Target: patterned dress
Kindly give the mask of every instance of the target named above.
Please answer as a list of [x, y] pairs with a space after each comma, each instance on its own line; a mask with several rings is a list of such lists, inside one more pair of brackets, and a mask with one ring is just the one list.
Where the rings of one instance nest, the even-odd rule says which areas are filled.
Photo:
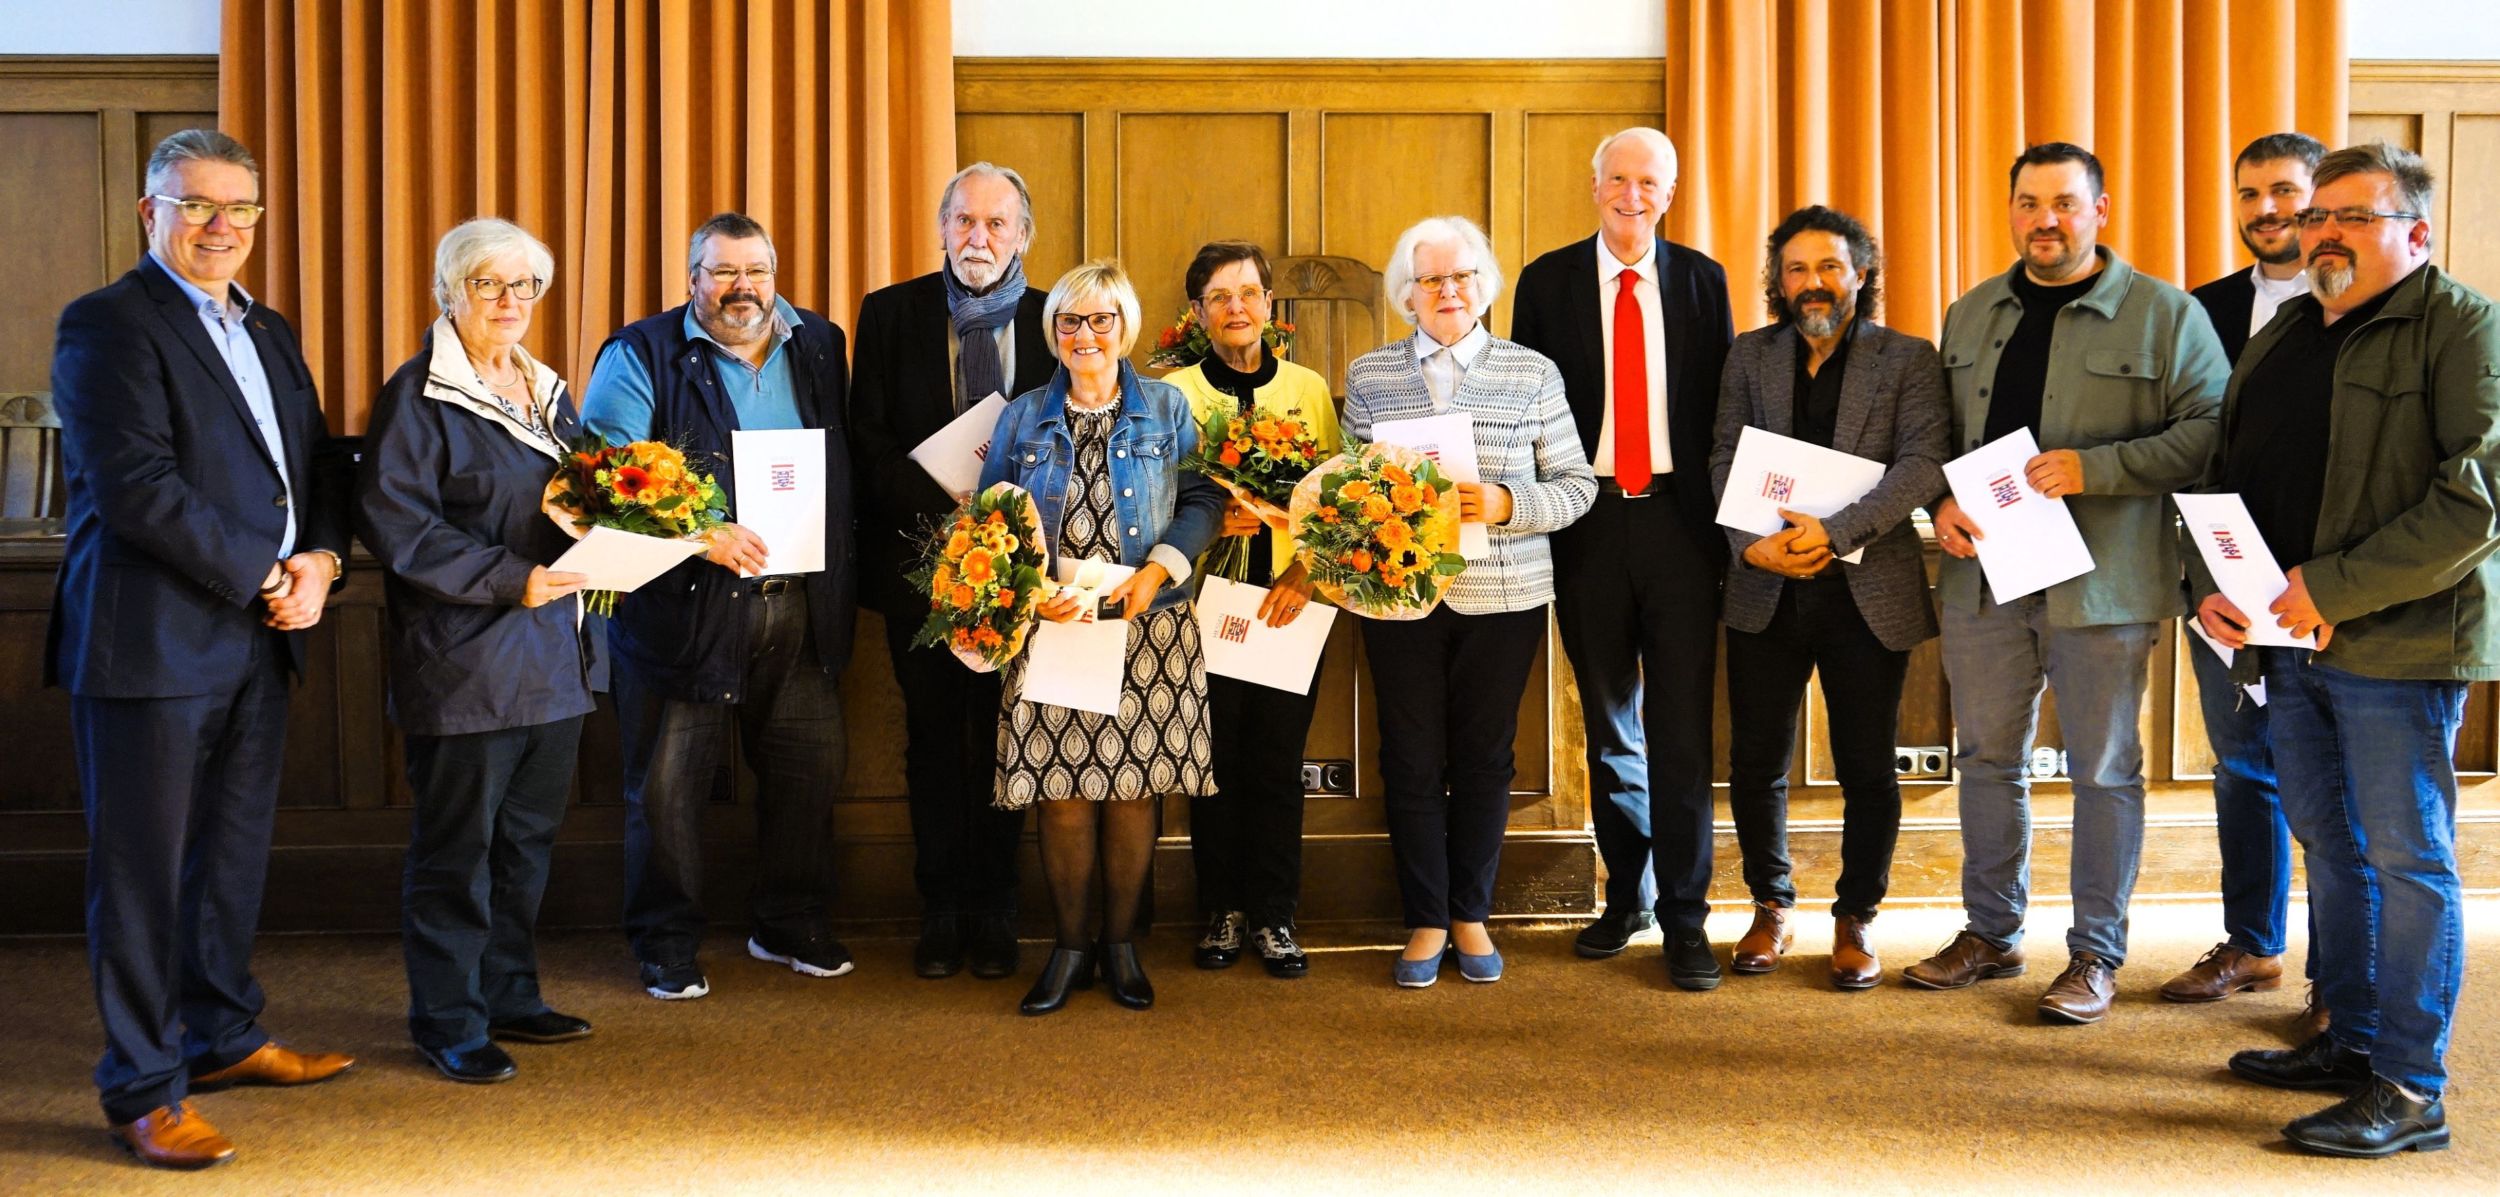
[[[1128, 671], [1116, 717], [1020, 700], [1030, 653], [1018, 654], [1005, 671], [995, 805], [1009, 810], [1061, 799], [1130, 800], [1174, 793], [1202, 796], [1213, 794], [1203, 657], [1194, 612], [1185, 604], [1136, 618], [1128, 640]], [[1091, 413], [1068, 409], [1075, 449], [1070, 488], [1057, 541], [1060, 558], [1118, 560], [1120, 545], [1107, 453], [1116, 407]]]

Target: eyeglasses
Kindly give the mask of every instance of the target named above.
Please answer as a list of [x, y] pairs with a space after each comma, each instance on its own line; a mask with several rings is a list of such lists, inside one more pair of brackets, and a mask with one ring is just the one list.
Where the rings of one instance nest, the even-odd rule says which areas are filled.
[[499, 300], [509, 291], [516, 300], [529, 301], [538, 297], [546, 283], [543, 278], [533, 277], [508, 281], [489, 277], [480, 277], [463, 280], [471, 291], [481, 301], [492, 303]]
[[221, 204], [211, 201], [150, 194], [148, 198], [173, 205], [179, 212], [185, 223], [192, 226], [208, 225], [221, 211], [231, 226], [237, 229], [247, 229], [254, 226], [266, 210], [264, 206], [252, 203], [233, 203]]
[[1447, 292], [1454, 293], [1460, 292], [1470, 285], [1479, 272], [1474, 269], [1448, 273], [1419, 276], [1413, 280], [1416, 285], [1428, 292], [1435, 293]]
[[771, 285], [776, 272], [770, 267], [758, 266], [742, 270], [730, 267], [716, 267], [702, 270], [716, 285], [725, 288], [735, 285], [743, 278], [759, 286]]
[[1253, 306], [1272, 293], [1260, 287], [1250, 286], [1237, 291], [1221, 290], [1209, 291], [1200, 297], [1200, 303], [1210, 311], [1226, 309], [1237, 299], [1245, 306]]
[[2306, 208], [2293, 214], [2292, 219], [2302, 229], [2320, 228], [2331, 220], [2346, 228], [2366, 230], [2382, 219], [2407, 220], [2421, 220], [2422, 214], [2400, 211], [2384, 212], [2361, 208], [2344, 208], [2340, 209]]
[[1084, 314], [1062, 312], [1055, 315], [1055, 328], [1060, 335], [1073, 335], [1082, 327], [1089, 325], [1097, 334], [1109, 334], [1117, 328], [1121, 315], [1116, 312], [1100, 312]]

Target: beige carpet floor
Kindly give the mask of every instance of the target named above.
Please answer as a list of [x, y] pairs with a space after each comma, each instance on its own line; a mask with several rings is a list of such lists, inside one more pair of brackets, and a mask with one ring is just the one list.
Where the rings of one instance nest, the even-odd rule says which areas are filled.
[[[1812, 914], [1788, 968], [1696, 995], [1667, 988], [1653, 937], [1615, 962], [1574, 959], [1567, 928], [1501, 930], [1510, 975], [1499, 984], [1393, 990], [1386, 935], [1317, 930], [1310, 978], [1276, 982], [1249, 964], [1212, 975], [1188, 967], [1186, 932], [1161, 930], [1147, 953], [1161, 1003], [1147, 1014], [1118, 1009], [1097, 991], [1043, 1020], [1013, 1013], [1040, 953], [1017, 981], [913, 978], [905, 940], [859, 940], [854, 975], [814, 981], [749, 960], [724, 941], [706, 955], [713, 996], [665, 1005], [641, 995], [616, 936], [565, 933], [544, 944], [545, 985], [558, 1006], [596, 1021], [596, 1037], [573, 1045], [517, 1048], [519, 1079], [479, 1089], [441, 1081], [404, 1044], [397, 942], [379, 938], [270, 938], [257, 955], [273, 1029], [292, 1042], [358, 1053], [359, 1068], [323, 1087], [208, 1094], [198, 1107], [242, 1148], [233, 1164], [194, 1176], [144, 1171], [107, 1142], [87, 1079], [98, 1040], [80, 946], [62, 941], [0, 945], [8, 1036], [0, 1044], [0, 1193], [253, 1194], [992, 1192], [2231, 1192], [2493, 1192], [2500, 1187], [2500, 1096], [2490, 1089], [2500, 1016], [2500, 900], [2477, 899], [2468, 917], [2471, 971], [2451, 1053], [2453, 1150], [2371, 1162], [2317, 1159], [2285, 1149], [2275, 1128], [2326, 1099], [2238, 1084], [2220, 1067], [2231, 1050], [2274, 1043], [2300, 1001], [2298, 987], [2197, 1008], [2160, 1003], [2154, 989], [2217, 938], [2210, 903], [2140, 903], [2117, 1013], [2096, 1028], [2044, 1027], [2031, 1003], [2063, 960], [2063, 908], [2034, 914], [2032, 974], [1955, 993], [1829, 991], [1821, 977], [1829, 923]], [[1895, 970], [1950, 937], [1957, 913], [1928, 906], [1887, 911], [1876, 944]], [[1713, 922], [1722, 944], [1744, 926], [1733, 913]]]

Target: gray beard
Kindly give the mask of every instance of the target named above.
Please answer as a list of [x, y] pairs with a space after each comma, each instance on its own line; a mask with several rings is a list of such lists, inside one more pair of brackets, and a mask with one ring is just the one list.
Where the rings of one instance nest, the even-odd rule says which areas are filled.
[[2312, 287], [2321, 299], [2334, 299], [2344, 293], [2352, 284], [2354, 273], [2350, 263], [2340, 258], [2315, 259], [2310, 263], [2309, 270]]
[[1819, 314], [1800, 314], [1797, 319], [1798, 328], [1807, 336], [1818, 338], [1831, 336], [1841, 328], [1848, 318], [1847, 314], [1834, 309], [1825, 309]]

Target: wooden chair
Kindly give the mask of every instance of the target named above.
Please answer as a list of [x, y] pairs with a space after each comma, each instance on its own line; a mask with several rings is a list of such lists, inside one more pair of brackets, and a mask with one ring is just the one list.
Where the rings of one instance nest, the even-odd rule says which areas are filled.
[[1296, 337], [1289, 359], [1317, 372], [1327, 380], [1333, 396], [1343, 399], [1345, 367], [1356, 357], [1388, 341], [1381, 273], [1355, 258], [1327, 255], [1296, 255], [1273, 260], [1275, 319], [1295, 325]]
[[0, 393], [0, 538], [58, 537], [65, 533], [66, 490], [61, 455], [61, 424], [48, 393]]

